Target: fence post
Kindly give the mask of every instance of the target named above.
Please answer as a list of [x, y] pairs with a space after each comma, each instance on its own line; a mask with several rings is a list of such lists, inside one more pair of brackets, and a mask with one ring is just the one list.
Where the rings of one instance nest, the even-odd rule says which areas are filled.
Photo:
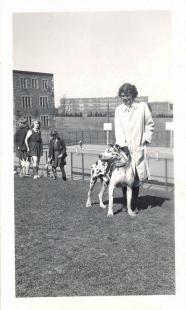
[[76, 132], [76, 145], [77, 143], [77, 130]]
[[84, 154], [82, 152], [82, 179], [84, 182]]
[[159, 160], [159, 153], [160, 152], [156, 151], [155, 155], [157, 156], [155, 156], [157, 161]]
[[68, 132], [69, 138], [69, 145], [71, 145], [71, 134], [72, 133]]
[[69, 153], [71, 154], [71, 180], [73, 180], [73, 152]]
[[168, 161], [166, 157], [165, 159], [165, 186], [167, 186], [168, 180]]
[[48, 157], [48, 154], [46, 150], [45, 153], [45, 157], [46, 165], [48, 160], [47, 161]]

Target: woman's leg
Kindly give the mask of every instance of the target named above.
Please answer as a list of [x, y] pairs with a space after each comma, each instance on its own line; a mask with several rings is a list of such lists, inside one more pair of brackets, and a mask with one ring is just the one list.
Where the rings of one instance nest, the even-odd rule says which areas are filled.
[[136, 170], [133, 186], [132, 189], [132, 208], [133, 210], [137, 209], [137, 202], [139, 193], [140, 183], [139, 178]]
[[38, 160], [37, 156], [32, 156], [33, 171], [34, 175], [34, 179], [36, 179], [38, 174], [38, 171], [37, 166], [38, 168], [37, 160]]
[[40, 178], [39, 174], [38, 173], [40, 160], [40, 156], [37, 156], [37, 177]]
[[62, 173], [62, 177], [65, 182], [66, 180], [66, 174], [65, 169], [63, 164], [61, 164], [60, 167]]
[[33, 168], [34, 175], [34, 179], [41, 177], [38, 175], [39, 166], [40, 158], [41, 157], [36, 156], [32, 156]]

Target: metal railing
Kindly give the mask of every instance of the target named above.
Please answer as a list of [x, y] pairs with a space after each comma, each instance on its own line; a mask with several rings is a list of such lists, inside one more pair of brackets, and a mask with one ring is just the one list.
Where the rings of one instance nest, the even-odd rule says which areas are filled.
[[[173, 166], [173, 159], [167, 158], [163, 158], [155, 156], [150, 156], [149, 155], [148, 160], [150, 171], [152, 170], [151, 178], [150, 180], [146, 180], [144, 183], [151, 185], [162, 185], [166, 188], [170, 187], [174, 187]], [[85, 162], [86, 155], [87, 156], [91, 156], [96, 154], [88, 153], [81, 153], [77, 154], [82, 157], [81, 158], [78, 162], [82, 164], [79, 166], [75, 166], [74, 163], [74, 159], [76, 155], [76, 153], [74, 152], [70, 152], [70, 176], [71, 180], [73, 180], [75, 176], [79, 176], [82, 181], [84, 181], [86, 177], [90, 177], [90, 167], [92, 166], [86, 167]], [[160, 168], [162, 168], [158, 170], [158, 165], [160, 162]], [[170, 172], [168, 168], [170, 164], [171, 167]], [[156, 172], [159, 171], [159, 174]]]
[[[72, 180], [83, 180], [81, 181], [89, 180], [90, 176], [90, 172], [91, 166], [98, 158], [98, 152], [91, 153], [89, 152], [84, 152], [78, 151], [78, 153], [74, 151], [68, 151], [68, 162], [66, 168], [68, 176]], [[164, 158], [157, 156], [148, 156], [148, 161], [151, 174], [151, 180], [144, 181], [144, 184], [155, 185], [161, 185], [165, 187], [166, 190], [169, 187], [174, 187], [173, 166], [173, 158]], [[42, 175], [46, 175], [45, 167], [47, 162], [48, 156], [48, 149], [44, 149], [43, 154], [42, 160], [40, 164], [40, 170]]]

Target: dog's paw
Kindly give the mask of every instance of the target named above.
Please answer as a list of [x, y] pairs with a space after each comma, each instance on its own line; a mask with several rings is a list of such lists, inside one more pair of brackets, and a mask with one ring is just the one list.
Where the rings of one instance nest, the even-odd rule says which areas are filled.
[[104, 208], [105, 210], [106, 206], [105, 204], [104, 206], [103, 202], [101, 205], [100, 203], [100, 208]]
[[87, 208], [91, 207], [91, 203], [89, 202], [87, 202], [86, 205]]
[[113, 211], [108, 211], [107, 216], [108, 217], [113, 217]]
[[128, 210], [128, 214], [133, 217], [134, 217], [138, 214], [137, 213], [132, 211], [131, 209], [129, 212]]

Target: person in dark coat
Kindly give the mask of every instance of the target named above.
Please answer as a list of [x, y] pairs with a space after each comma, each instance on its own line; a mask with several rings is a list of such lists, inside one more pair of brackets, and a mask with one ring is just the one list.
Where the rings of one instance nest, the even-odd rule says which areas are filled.
[[29, 171], [30, 161], [28, 155], [27, 148], [25, 142], [25, 138], [29, 129], [28, 124], [26, 119], [23, 119], [19, 120], [19, 127], [16, 132], [14, 136], [14, 143], [16, 152], [16, 156], [19, 158], [20, 172], [20, 177], [24, 176], [29, 176]]
[[43, 147], [41, 133], [40, 129], [41, 125], [40, 121], [35, 120], [32, 126], [32, 129], [28, 131], [25, 139], [25, 143], [27, 148], [27, 151], [32, 159], [34, 176], [33, 178], [36, 179], [40, 178], [39, 174], [38, 174], [40, 159], [43, 153]]
[[66, 150], [66, 146], [64, 140], [62, 139], [58, 136], [58, 132], [55, 130], [54, 129], [51, 133], [51, 138], [49, 144], [49, 160], [51, 161], [52, 165], [52, 170], [54, 174], [54, 178], [56, 179], [57, 177], [57, 175], [56, 170], [59, 166], [62, 173], [62, 177], [65, 182], [66, 180], [66, 175], [64, 166], [66, 165], [66, 159], [67, 155]]

